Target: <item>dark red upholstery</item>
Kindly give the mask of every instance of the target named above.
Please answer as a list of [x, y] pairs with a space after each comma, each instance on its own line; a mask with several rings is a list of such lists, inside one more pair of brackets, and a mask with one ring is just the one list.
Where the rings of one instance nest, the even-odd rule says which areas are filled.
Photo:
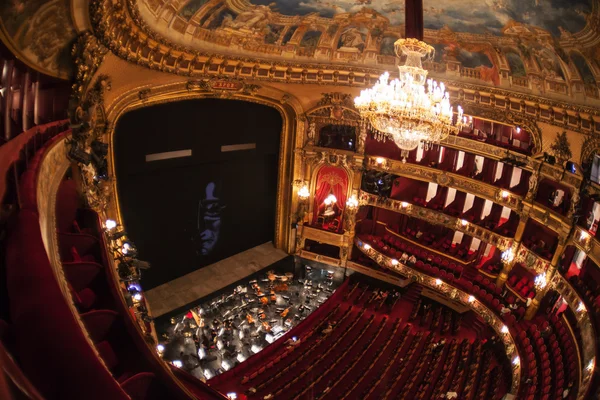
[[46, 399], [127, 399], [126, 395], [99, 360], [80, 328], [55, 278], [43, 245], [37, 212], [22, 209], [17, 218], [15, 229], [9, 236], [7, 247], [7, 284], [11, 305], [11, 318], [14, 325], [16, 341], [16, 349], [23, 370]]
[[[160, 383], [155, 374], [147, 372], [139, 373], [129, 378], [122, 383], [122, 387], [132, 400], [159, 400], [166, 399], [170, 397], [169, 393], [165, 389], [164, 385]], [[201, 395], [199, 399], [204, 398]]]
[[103, 268], [100, 264], [92, 262], [63, 262], [63, 268], [66, 277], [69, 282], [76, 291], [81, 291], [90, 285], [92, 281], [96, 278]]
[[58, 232], [73, 232], [73, 223], [75, 220], [80, 203], [76, 183], [74, 180], [63, 180], [60, 185], [56, 197], [56, 224]]

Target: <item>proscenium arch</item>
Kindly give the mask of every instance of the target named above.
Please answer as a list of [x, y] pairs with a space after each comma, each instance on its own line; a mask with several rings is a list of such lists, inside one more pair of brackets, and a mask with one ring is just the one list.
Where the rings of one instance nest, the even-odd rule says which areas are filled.
[[268, 106], [275, 109], [279, 112], [283, 122], [280, 137], [276, 207], [274, 246], [288, 252], [292, 251], [290, 245], [292, 200], [292, 186], [288, 183], [293, 180], [295, 166], [293, 152], [299, 130], [297, 126], [298, 120], [298, 107], [289, 103], [293, 101], [282, 102], [281, 97], [277, 98], [255, 94], [199, 91], [187, 89], [185, 81], [169, 86], [161, 86], [156, 88], [157, 94], [142, 100], [139, 95], [140, 91], [146, 88], [137, 88], [126, 93], [113, 105], [107, 113], [107, 119], [110, 123], [103, 137], [109, 145], [109, 154], [107, 158], [113, 196], [107, 210], [108, 216], [124, 226], [116, 181], [114, 158], [114, 133], [117, 121], [127, 112], [153, 105], [194, 99], [217, 98], [251, 102]]

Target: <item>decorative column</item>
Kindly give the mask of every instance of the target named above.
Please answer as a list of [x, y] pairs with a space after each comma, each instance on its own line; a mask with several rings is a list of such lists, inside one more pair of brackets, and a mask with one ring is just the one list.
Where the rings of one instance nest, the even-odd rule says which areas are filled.
[[354, 192], [346, 202], [346, 206], [344, 212], [344, 245], [340, 249], [340, 259], [343, 266], [351, 256], [355, 235], [356, 216], [359, 206], [359, 202]]
[[10, 140], [12, 136], [11, 127], [11, 119], [12, 103], [13, 95], [12, 84], [14, 60], [5, 61], [4, 69], [4, 73], [2, 85], [5, 88], [4, 93], [2, 105], [3, 111], [2, 113], [4, 118], [2, 122], [4, 125], [5, 139]]
[[529, 179], [529, 188], [525, 200], [533, 202], [537, 194], [537, 191], [539, 183], [539, 171], [541, 168], [541, 162], [540, 164], [533, 172]]
[[547, 271], [540, 274], [535, 278], [536, 295], [532, 300], [532, 302], [527, 309], [525, 316], [525, 320], [531, 320], [536, 314], [539, 308], [539, 305], [549, 289], [548, 284], [552, 279], [557, 270], [557, 266], [566, 247], [566, 239], [561, 239], [553, 255], [550, 266]]
[[546, 294], [548, 290], [548, 282], [551, 281], [556, 269], [551, 267], [547, 271], [540, 274], [535, 278], [535, 282], [536, 294], [531, 303], [527, 309], [524, 318], [527, 320], [531, 320], [536, 314], [539, 308], [540, 303]]
[[508, 274], [512, 269], [515, 263], [515, 256], [520, 245], [526, 224], [528, 220], [528, 215], [522, 215], [521, 217], [514, 237], [512, 246], [504, 252], [503, 251], [502, 256], [503, 268], [498, 277], [496, 284], [498, 287], [502, 287], [505, 283], [508, 278]]

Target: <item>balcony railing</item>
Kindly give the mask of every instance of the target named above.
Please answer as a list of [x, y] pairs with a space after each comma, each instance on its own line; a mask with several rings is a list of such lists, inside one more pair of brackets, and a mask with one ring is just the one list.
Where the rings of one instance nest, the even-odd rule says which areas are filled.
[[382, 200], [379, 196], [362, 191], [361, 190], [359, 198], [359, 204], [373, 206], [393, 211], [409, 216], [421, 219], [430, 223], [446, 227], [456, 231], [459, 231], [497, 247], [501, 250], [505, 250], [511, 246], [512, 242], [511, 238], [501, 236], [487, 229], [452, 216], [433, 210], [397, 200], [389, 199]]

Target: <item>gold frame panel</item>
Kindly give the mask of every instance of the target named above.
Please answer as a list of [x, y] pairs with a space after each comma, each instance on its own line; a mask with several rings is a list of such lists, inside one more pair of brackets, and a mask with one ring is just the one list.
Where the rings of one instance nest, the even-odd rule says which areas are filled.
[[[274, 243], [275, 247], [290, 253], [292, 251], [289, 238], [291, 233], [292, 199], [293, 189], [289, 183], [294, 180], [294, 151], [298, 131], [302, 135], [303, 130], [297, 116], [301, 114], [293, 104], [281, 101], [281, 96], [278, 92], [279, 97], [243, 92], [231, 93], [227, 92], [190, 90], [186, 81], [173, 84], [159, 85], [152, 87], [145, 86], [131, 90], [118, 97], [107, 111], [107, 121], [110, 121], [104, 136], [109, 146], [109, 155], [108, 159], [109, 175], [113, 177], [111, 183], [113, 195], [107, 211], [108, 215], [120, 224], [125, 225], [122, 216], [117, 188], [114, 160], [114, 142], [113, 137], [116, 124], [123, 115], [130, 111], [153, 105], [193, 99], [216, 98], [245, 101], [264, 105], [274, 108], [280, 113], [283, 122], [281, 133], [278, 173], [275, 232]], [[149, 95], [141, 96], [142, 91]]]

